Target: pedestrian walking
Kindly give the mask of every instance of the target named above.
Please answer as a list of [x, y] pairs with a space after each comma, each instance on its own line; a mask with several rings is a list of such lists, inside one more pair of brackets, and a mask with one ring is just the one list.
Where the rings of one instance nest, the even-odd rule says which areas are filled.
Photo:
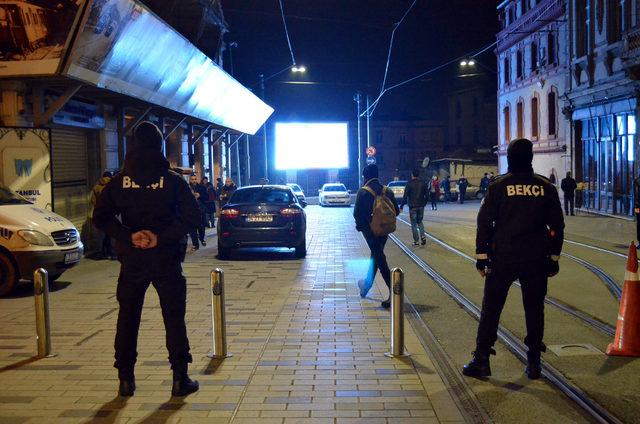
[[[185, 321], [186, 299], [186, 281], [182, 274], [181, 263], [181, 243], [191, 229], [200, 223], [200, 214], [197, 203], [188, 185], [180, 175], [171, 171], [168, 162], [162, 153], [162, 132], [151, 122], [142, 122], [135, 128], [133, 147], [126, 157], [123, 170], [110, 181], [100, 195], [93, 214], [93, 221], [96, 227], [115, 239], [121, 265], [117, 288], [117, 298], [119, 306], [115, 344], [115, 366], [118, 370], [120, 396], [132, 396], [136, 390], [134, 372], [137, 355], [137, 339], [146, 289], [152, 284], [158, 293], [166, 332], [166, 342], [173, 375], [172, 396], [184, 396], [199, 390], [198, 382], [190, 379], [188, 375], [188, 363], [192, 362]], [[118, 214], [123, 218], [121, 223], [117, 218]]]
[[466, 179], [464, 175], [461, 175], [461, 176], [457, 183], [458, 189], [458, 194], [460, 204], [464, 203], [467, 188], [469, 184], [467, 179]]
[[438, 177], [437, 175], [434, 175], [429, 183], [429, 194], [431, 202], [431, 210], [437, 210], [437, 205], [438, 199], [440, 195], [440, 187]]
[[205, 234], [206, 218], [206, 201], [208, 197], [206, 190], [202, 185], [198, 183], [198, 179], [196, 175], [192, 173], [189, 180], [189, 186], [197, 202], [200, 212], [200, 224], [189, 233], [192, 241], [193, 250], [199, 250], [199, 245], [206, 246]]
[[479, 191], [481, 192], [483, 196], [485, 195], [489, 185], [490, 179], [489, 175], [488, 173], [484, 173], [484, 175], [482, 179], [480, 181]]
[[201, 182], [206, 191], [205, 210], [206, 215], [205, 221], [205, 225], [210, 228], [215, 228], [216, 199], [216, 192], [214, 187], [212, 183], [208, 181], [208, 177], [204, 177]]
[[405, 204], [408, 204], [414, 246], [418, 246], [420, 241], [424, 246], [426, 243], [426, 235], [423, 224], [424, 208], [427, 202], [427, 198], [429, 194], [426, 184], [419, 178], [420, 170], [416, 169], [412, 173], [411, 179], [405, 187], [402, 201], [399, 209], [402, 210]]
[[446, 175], [443, 180], [442, 183], [442, 187], [444, 194], [444, 201], [447, 202], [450, 200], [451, 196], [451, 185], [450, 176]]
[[[373, 216], [384, 207], [388, 211], [390, 207], [395, 215], [393, 219], [395, 224], [395, 218], [400, 212], [392, 191], [379, 182], [377, 165], [373, 164], [366, 166], [363, 170], [363, 177], [365, 184], [358, 190], [354, 210], [356, 229], [362, 233], [371, 252], [368, 270], [366, 278], [358, 281], [361, 297], [365, 297], [374, 283], [375, 275], [379, 271], [386, 285], [390, 289], [391, 281], [391, 273], [384, 252], [384, 248], [387, 241], [387, 235], [379, 235], [372, 227], [375, 218], [378, 223], [378, 216]], [[390, 308], [390, 294], [389, 297], [381, 303], [382, 308]]]
[[571, 177], [571, 172], [567, 172], [565, 178], [561, 182], [561, 190], [563, 191], [565, 215], [569, 215], [574, 216], [574, 211], [575, 191], [577, 187], [577, 182]]
[[220, 198], [220, 207], [224, 206], [229, 200], [233, 194], [237, 189], [237, 187], [234, 182], [230, 177], [227, 177], [223, 186], [220, 191], [219, 200]]
[[563, 242], [564, 222], [561, 206], [556, 188], [548, 179], [533, 173], [532, 162], [533, 156], [531, 140], [518, 138], [510, 143], [507, 151], [508, 173], [498, 177], [491, 182], [478, 214], [476, 240], [476, 268], [485, 281], [481, 315], [476, 340], [476, 347], [471, 362], [464, 366], [462, 374], [474, 377], [491, 376], [489, 356], [495, 353], [493, 346], [496, 341], [500, 316], [512, 281], [518, 279], [521, 285], [526, 323], [526, 336], [524, 341], [528, 348], [526, 374], [532, 380], [540, 377], [540, 354], [547, 349], [543, 343], [544, 323], [544, 301], [547, 290], [547, 280], [559, 272], [559, 258]]
[[[94, 209], [101, 194], [103, 190], [106, 186], [111, 180], [113, 176], [111, 172], [105, 171], [92, 190], [90, 201]], [[106, 233], [102, 233], [101, 248], [100, 255], [99, 259], [103, 258], [106, 259], [116, 259], [116, 257], [112, 247], [111, 237]]]

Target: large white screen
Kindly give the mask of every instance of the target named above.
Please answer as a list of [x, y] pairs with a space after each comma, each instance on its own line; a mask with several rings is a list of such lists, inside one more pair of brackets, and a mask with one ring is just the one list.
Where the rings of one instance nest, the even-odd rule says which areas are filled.
[[275, 129], [276, 137], [276, 153], [275, 162], [277, 170], [298, 169], [331, 169], [348, 167], [348, 130], [347, 123], [276, 123]]

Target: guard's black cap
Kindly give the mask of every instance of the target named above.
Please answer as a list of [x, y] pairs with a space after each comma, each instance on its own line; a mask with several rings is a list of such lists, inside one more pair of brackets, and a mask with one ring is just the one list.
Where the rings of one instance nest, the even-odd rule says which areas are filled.
[[508, 170], [511, 172], [533, 172], [532, 164], [533, 156], [533, 144], [529, 139], [522, 138], [511, 141], [507, 150]]
[[134, 133], [135, 139], [134, 148], [142, 150], [150, 150], [161, 151], [163, 139], [162, 133], [156, 125], [148, 121], [143, 121], [135, 127], [135, 131]]
[[373, 178], [378, 178], [379, 174], [377, 165], [375, 164], [368, 164], [363, 170], [362, 174], [365, 181], [367, 181]]

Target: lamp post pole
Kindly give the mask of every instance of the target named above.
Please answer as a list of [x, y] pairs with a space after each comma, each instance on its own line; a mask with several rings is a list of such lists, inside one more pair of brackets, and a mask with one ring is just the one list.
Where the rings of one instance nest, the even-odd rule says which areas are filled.
[[[262, 127], [263, 135], [263, 139], [264, 161], [265, 170], [264, 174], [266, 180], [268, 180], [268, 162], [267, 141], [267, 137], [266, 120]], [[264, 74], [259, 74], [262, 96], [262, 100], [265, 101], [265, 91], [264, 78]]]
[[359, 186], [362, 186], [362, 161], [361, 157], [362, 153], [361, 136], [361, 122], [360, 118], [361, 110], [361, 92], [357, 92], [354, 99], [356, 101], [357, 107], [357, 128], [358, 150], [358, 178]]
[[369, 95], [367, 95], [366, 99], [367, 115], [366, 113], [367, 119], [367, 147], [371, 147], [370, 138], [370, 121], [371, 111], [369, 110], [370, 106], [370, 104]]

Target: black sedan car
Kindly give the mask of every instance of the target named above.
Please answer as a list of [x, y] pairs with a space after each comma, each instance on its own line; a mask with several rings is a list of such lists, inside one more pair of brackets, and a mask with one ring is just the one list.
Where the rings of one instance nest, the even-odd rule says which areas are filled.
[[295, 248], [296, 257], [301, 258], [306, 257], [306, 216], [302, 205], [289, 187], [276, 185], [264, 185], [239, 188], [232, 196], [227, 204], [221, 209], [218, 230], [218, 255], [220, 259], [224, 259], [228, 256], [231, 249], [246, 247], [280, 247]]

